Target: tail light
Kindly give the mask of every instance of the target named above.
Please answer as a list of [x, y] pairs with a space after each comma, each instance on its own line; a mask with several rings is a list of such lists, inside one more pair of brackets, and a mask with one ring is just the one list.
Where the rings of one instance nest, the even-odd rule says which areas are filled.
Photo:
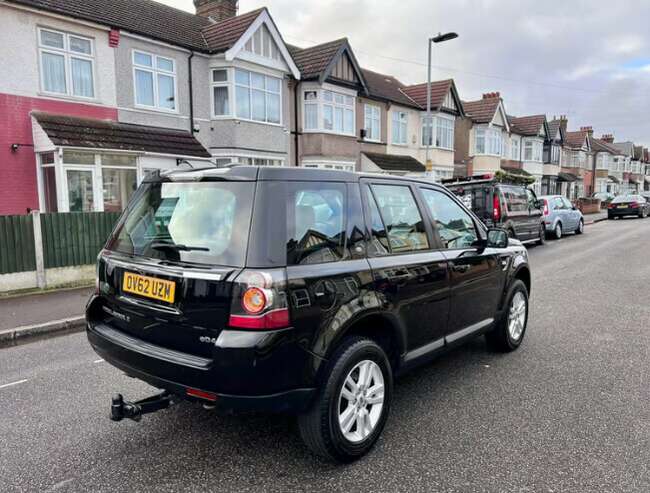
[[546, 199], [543, 199], [544, 206], [543, 209], [543, 214], [544, 216], [548, 216], [549, 215], [549, 211], [548, 202]]
[[630, 207], [633, 208], [639, 208], [639, 204], [636, 202], [632, 202], [631, 204], [630, 202]]
[[610, 202], [608, 206], [609, 209], [613, 209], [615, 206], [614, 204]]
[[290, 326], [290, 319], [286, 291], [286, 276], [283, 270], [263, 271], [245, 270], [235, 279], [235, 283], [229, 321], [229, 326], [233, 328], [256, 330], [269, 330], [286, 328]]
[[496, 192], [493, 197], [493, 218], [494, 222], [496, 222], [500, 221], [501, 217], [501, 205], [499, 196]]

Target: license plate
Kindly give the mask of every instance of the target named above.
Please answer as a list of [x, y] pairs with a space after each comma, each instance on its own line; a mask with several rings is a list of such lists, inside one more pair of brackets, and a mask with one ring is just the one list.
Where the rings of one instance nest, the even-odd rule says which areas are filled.
[[173, 303], [175, 298], [175, 282], [144, 276], [129, 272], [124, 272], [123, 283], [122, 289], [125, 292], [136, 294], [145, 297], [162, 301], [169, 303]]
[[619, 205], [618, 208], [621, 209], [625, 209], [629, 206], [625, 205]]

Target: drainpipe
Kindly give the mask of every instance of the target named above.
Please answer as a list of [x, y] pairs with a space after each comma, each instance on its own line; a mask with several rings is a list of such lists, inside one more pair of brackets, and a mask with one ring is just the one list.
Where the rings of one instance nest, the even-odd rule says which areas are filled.
[[191, 135], [194, 135], [194, 115], [193, 92], [193, 79], [192, 60], [194, 56], [194, 52], [192, 52], [188, 58], [188, 70], [189, 74], [188, 78], [189, 90], [189, 107], [190, 129]]
[[298, 95], [299, 91], [299, 83], [300, 82], [296, 81], [294, 91], [294, 150], [294, 154], [295, 166], [298, 167], [299, 165], [299, 132], [298, 130], [299, 126], [298, 109], [299, 99]]

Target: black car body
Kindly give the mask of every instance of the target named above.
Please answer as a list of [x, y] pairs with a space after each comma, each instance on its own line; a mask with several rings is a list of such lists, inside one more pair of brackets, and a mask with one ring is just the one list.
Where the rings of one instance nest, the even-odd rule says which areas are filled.
[[540, 243], [544, 243], [545, 233], [543, 215], [543, 206], [537, 198], [534, 191], [519, 183], [501, 181], [491, 174], [471, 177], [443, 180], [444, 185], [458, 196], [465, 206], [471, 209], [484, 223], [488, 227], [496, 227], [505, 229], [512, 237], [524, 242], [536, 241]]
[[[361, 351], [386, 355], [373, 357], [384, 374], [387, 395], [393, 375], [404, 371], [486, 331], [500, 350], [514, 350], [523, 339], [531, 280], [526, 251], [516, 239], [509, 242], [504, 231], [489, 230], [449, 192], [436, 184], [408, 179], [321, 170], [242, 167], [150, 175], [137, 191], [98, 260], [98, 288], [87, 304], [87, 336], [98, 355], [124, 372], [185, 399], [213, 402], [220, 407], [310, 414], [323, 397], [325, 383], [351, 344]], [[526, 294], [517, 340], [508, 340], [502, 330], [514, 288]], [[350, 460], [365, 452], [377, 438], [371, 435], [361, 446], [322, 450], [305, 438], [312, 448], [335, 460]]]
[[636, 216], [640, 218], [646, 218], [650, 213], [650, 203], [641, 195], [619, 195], [612, 200], [608, 206], [607, 211], [608, 215], [608, 219], [614, 219], [627, 216]]

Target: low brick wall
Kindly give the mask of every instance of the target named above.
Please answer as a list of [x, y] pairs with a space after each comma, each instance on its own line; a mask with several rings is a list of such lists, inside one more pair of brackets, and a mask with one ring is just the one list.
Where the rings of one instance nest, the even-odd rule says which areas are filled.
[[600, 212], [601, 208], [601, 199], [583, 198], [579, 198], [577, 205], [578, 209], [584, 214], [592, 214]]

